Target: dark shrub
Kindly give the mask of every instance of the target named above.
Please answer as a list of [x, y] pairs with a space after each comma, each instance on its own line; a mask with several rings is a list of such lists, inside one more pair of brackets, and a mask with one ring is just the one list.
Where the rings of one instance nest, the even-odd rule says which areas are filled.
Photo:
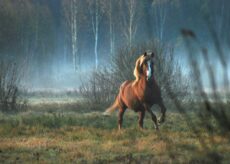
[[20, 110], [25, 107], [26, 103], [26, 100], [24, 100], [20, 97], [19, 93], [19, 89], [20, 81], [22, 74], [21, 70], [15, 63], [6, 61], [0, 61], [0, 111], [5, 112], [9, 112], [16, 111]]

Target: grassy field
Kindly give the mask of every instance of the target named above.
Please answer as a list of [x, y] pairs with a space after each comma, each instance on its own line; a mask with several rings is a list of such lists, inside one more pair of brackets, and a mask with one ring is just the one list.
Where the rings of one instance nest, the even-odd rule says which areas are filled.
[[[152, 121], [148, 115], [145, 119], [144, 126], [144, 130], [139, 129], [137, 123], [138, 118], [136, 113], [132, 112], [125, 113], [124, 120], [124, 128], [120, 131], [117, 130], [117, 118], [116, 113], [110, 117], [103, 117], [100, 112], [92, 112], [79, 109], [82, 105], [72, 104], [64, 104], [60, 103], [35, 103], [29, 107], [31, 109], [17, 114], [0, 114], [0, 163], [74, 163], [168, 163], [229, 163], [230, 159], [230, 150], [229, 135], [223, 135], [217, 131], [211, 135], [205, 129], [199, 128], [199, 138], [188, 126], [183, 116], [176, 112], [168, 112], [166, 122], [161, 126], [159, 131], [154, 130]], [[190, 116], [197, 126], [201, 124], [194, 113], [191, 111]]]

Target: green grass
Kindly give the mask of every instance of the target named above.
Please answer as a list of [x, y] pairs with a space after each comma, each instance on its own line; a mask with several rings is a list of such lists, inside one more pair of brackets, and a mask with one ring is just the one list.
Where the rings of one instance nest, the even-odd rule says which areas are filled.
[[[230, 162], [230, 150], [229, 135], [223, 135], [217, 131], [212, 135], [200, 126], [199, 120], [194, 113], [188, 113], [192, 120], [199, 128], [201, 138], [197, 138], [193, 131], [188, 127], [184, 118], [181, 114], [174, 112], [168, 112], [166, 122], [160, 126], [160, 131], [154, 130], [152, 120], [147, 113], [144, 124], [144, 130], [139, 129], [137, 124], [138, 120], [137, 114], [133, 112], [126, 112], [124, 118], [124, 128], [120, 131], [117, 130], [117, 118], [116, 114], [110, 117], [103, 117], [100, 112], [82, 112], [82, 110], [65, 110], [64, 104], [39, 104], [39, 108], [36, 104], [28, 111], [12, 115], [0, 114], [0, 163], [32, 163], [36, 162], [41, 163], [117, 163], [215, 163], [219, 162], [226, 163]], [[205, 141], [206, 148], [203, 147], [200, 140]]]

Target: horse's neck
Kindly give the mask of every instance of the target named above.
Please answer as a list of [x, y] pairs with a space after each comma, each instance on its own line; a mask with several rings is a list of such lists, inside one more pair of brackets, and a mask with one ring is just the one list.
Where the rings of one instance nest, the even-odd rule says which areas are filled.
[[144, 89], [147, 87], [148, 83], [146, 77], [142, 76], [138, 82], [138, 88], [143, 90]]

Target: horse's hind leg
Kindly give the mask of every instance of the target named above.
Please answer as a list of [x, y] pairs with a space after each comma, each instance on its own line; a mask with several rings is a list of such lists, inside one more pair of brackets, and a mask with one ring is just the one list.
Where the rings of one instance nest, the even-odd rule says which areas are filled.
[[143, 128], [143, 122], [145, 115], [145, 110], [144, 110], [140, 112], [139, 113], [139, 121], [138, 119], [139, 126], [142, 130]]
[[118, 119], [118, 128], [120, 131], [122, 127], [123, 117], [125, 110], [124, 108], [120, 108], [119, 110]]
[[155, 126], [155, 130], [156, 128], [158, 131], [159, 128], [158, 127], [157, 118], [155, 114], [154, 114], [150, 108], [150, 106], [149, 108], [146, 104], [145, 107], [145, 109], [149, 112], [151, 116]]
[[157, 105], [159, 105], [161, 110], [161, 115], [159, 119], [158, 118], [158, 123], [163, 123], [165, 121], [166, 109], [166, 108], [163, 102], [161, 102]]

